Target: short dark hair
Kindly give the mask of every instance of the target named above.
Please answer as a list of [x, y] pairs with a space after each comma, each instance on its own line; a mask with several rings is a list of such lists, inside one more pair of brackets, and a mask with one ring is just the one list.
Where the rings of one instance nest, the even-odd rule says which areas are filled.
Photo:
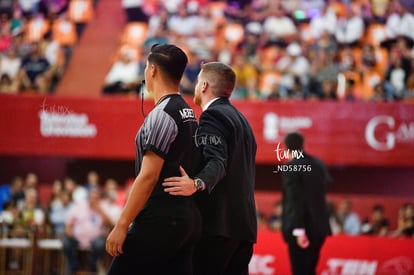
[[294, 150], [303, 150], [304, 140], [304, 139], [303, 135], [297, 132], [291, 132], [293, 133], [288, 133], [285, 137], [284, 142], [287, 148], [287, 149]]
[[157, 65], [160, 69], [162, 73], [165, 77], [177, 84], [180, 82], [188, 62], [188, 59], [186, 55], [183, 50], [176, 46], [171, 44], [154, 44], [151, 48], [150, 53], [148, 57], [148, 62]]

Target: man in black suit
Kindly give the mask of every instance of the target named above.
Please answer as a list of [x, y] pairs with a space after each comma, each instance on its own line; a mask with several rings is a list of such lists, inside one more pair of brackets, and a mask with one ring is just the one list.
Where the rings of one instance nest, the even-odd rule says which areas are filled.
[[253, 253], [253, 245], [256, 241], [257, 233], [257, 224], [254, 193], [256, 144], [253, 132], [246, 118], [230, 103], [229, 98], [235, 86], [235, 73], [229, 66], [219, 62], [211, 62], [203, 65], [198, 77], [195, 89], [194, 103], [203, 109], [199, 122], [199, 131], [194, 138], [196, 145], [201, 147], [203, 154], [203, 163], [201, 171], [192, 179], [188, 177], [183, 169], [181, 169], [182, 177], [174, 177], [166, 179], [164, 183], [165, 191], [173, 195], [188, 196], [197, 192], [197, 197], [203, 220], [203, 235], [196, 247], [194, 255], [194, 275], [247, 275], [249, 263]]
[[286, 164], [282, 174], [283, 182], [283, 199], [282, 228], [283, 236], [288, 245], [292, 272], [293, 275], [306, 275], [316, 274], [315, 270], [318, 262], [320, 251], [324, 242], [326, 237], [331, 234], [326, 198], [326, 192], [327, 186], [331, 179], [326, 167], [322, 161], [303, 152], [304, 137], [297, 132], [288, 134], [285, 138], [285, 144], [289, 153], [290, 161]]

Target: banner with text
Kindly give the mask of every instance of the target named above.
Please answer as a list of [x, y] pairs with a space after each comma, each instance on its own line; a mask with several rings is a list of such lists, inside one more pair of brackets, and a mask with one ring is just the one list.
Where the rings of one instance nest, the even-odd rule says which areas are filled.
[[[292, 102], [255, 102], [235, 101], [234, 103], [250, 122], [255, 133], [258, 145], [257, 162], [277, 165], [282, 165], [286, 156], [282, 138], [289, 132], [296, 131], [303, 133], [306, 139], [306, 150], [311, 154], [318, 156], [328, 164], [339, 165], [365, 165], [414, 166], [414, 105], [402, 103]], [[139, 99], [113, 97], [91, 98], [79, 98], [48, 96], [20, 96], [0, 95], [0, 155], [47, 155], [75, 157], [133, 159], [135, 155], [135, 135], [144, 119], [141, 113], [141, 104]], [[144, 112], [148, 113], [152, 109], [153, 101], [145, 101]], [[193, 106], [199, 118], [200, 110], [191, 103], [191, 98], [185, 98]]]
[[[317, 270], [317, 274], [322, 275], [414, 275], [414, 239], [401, 239], [359, 236], [354, 237], [348, 236], [332, 236], [327, 239], [322, 249]], [[287, 247], [282, 238], [280, 233], [264, 230], [260, 230], [258, 236], [258, 240], [255, 246], [253, 256], [249, 266], [249, 275], [287, 275], [291, 274]]]

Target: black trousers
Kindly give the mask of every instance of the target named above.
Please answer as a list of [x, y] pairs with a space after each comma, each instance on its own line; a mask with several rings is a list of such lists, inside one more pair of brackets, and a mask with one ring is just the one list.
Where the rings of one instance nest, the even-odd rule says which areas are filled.
[[288, 246], [292, 275], [316, 275], [316, 269], [318, 262], [321, 249], [325, 240], [325, 237], [316, 238], [314, 239], [310, 239], [310, 244], [308, 248], [304, 249], [300, 248], [296, 242], [296, 238], [292, 237], [288, 242]]
[[248, 275], [248, 265], [253, 254], [253, 243], [248, 241], [235, 240], [219, 236], [203, 236], [196, 246], [194, 256], [194, 275]]
[[126, 239], [123, 246], [123, 254], [114, 258], [109, 269], [108, 275], [192, 275], [192, 266], [194, 246], [200, 235], [201, 231], [201, 219], [195, 212], [193, 217], [184, 218], [170, 217], [147, 217], [136, 220], [128, 231]]

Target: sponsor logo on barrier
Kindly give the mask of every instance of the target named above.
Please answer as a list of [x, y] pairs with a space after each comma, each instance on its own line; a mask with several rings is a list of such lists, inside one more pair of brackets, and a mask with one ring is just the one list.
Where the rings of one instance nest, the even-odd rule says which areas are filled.
[[327, 269], [322, 271], [321, 275], [374, 275], [376, 272], [378, 264], [377, 260], [372, 260], [350, 259], [332, 258], [327, 261]]
[[264, 115], [263, 120], [264, 125], [263, 130], [263, 136], [266, 141], [271, 142], [277, 141], [279, 137], [283, 136], [285, 134], [293, 131], [297, 131], [301, 129], [306, 129], [312, 127], [312, 119], [306, 116], [279, 116], [277, 113], [269, 112]]
[[39, 112], [40, 124], [40, 132], [43, 137], [59, 137], [82, 138], [94, 138], [97, 134], [97, 129], [95, 125], [90, 123], [88, 115], [84, 113], [76, 113], [71, 110], [66, 106], [46, 105], [46, 101], [44, 101]]
[[[382, 115], [380, 116], [376, 116], [370, 119], [366, 126], [365, 131], [365, 139], [369, 146], [376, 150], [381, 151], [387, 151], [391, 150], [396, 146], [396, 142], [405, 143], [414, 143], [414, 122], [402, 122], [399, 124], [396, 123], [394, 117], [386, 115]], [[381, 131], [381, 135], [377, 133]]]
[[396, 257], [390, 259], [383, 263], [379, 264], [377, 260], [352, 259], [332, 258], [328, 260], [326, 264], [328, 266], [321, 273], [321, 275], [375, 275], [373, 274], [382, 275], [404, 275], [413, 274], [414, 269], [414, 265], [411, 259], [407, 257]]
[[260, 255], [254, 254], [249, 264], [249, 274], [252, 275], [269, 275], [276, 274], [276, 271], [274, 267], [271, 267], [271, 265], [274, 265], [275, 261], [275, 257], [272, 255]]
[[397, 257], [389, 260], [383, 263], [379, 266], [377, 274], [382, 275], [394, 274], [397, 275], [404, 275], [413, 274], [414, 270], [414, 264], [412, 260], [410, 258], [406, 257]]

